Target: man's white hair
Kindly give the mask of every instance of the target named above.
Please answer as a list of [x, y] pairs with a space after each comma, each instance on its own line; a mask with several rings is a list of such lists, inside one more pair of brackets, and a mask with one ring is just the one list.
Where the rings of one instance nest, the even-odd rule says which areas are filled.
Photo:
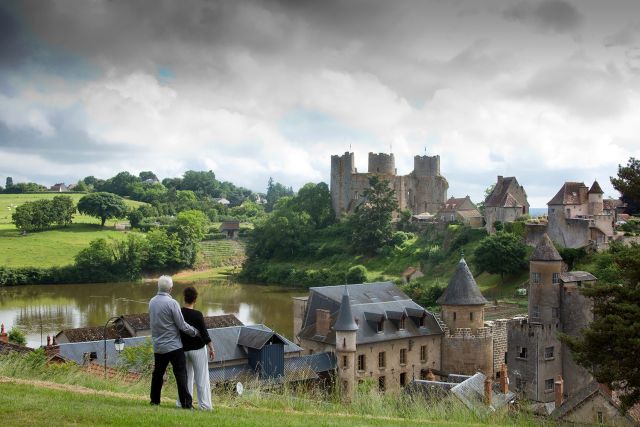
[[173, 282], [171, 277], [167, 275], [162, 275], [158, 280], [158, 291], [161, 292], [168, 292], [172, 289], [173, 285]]

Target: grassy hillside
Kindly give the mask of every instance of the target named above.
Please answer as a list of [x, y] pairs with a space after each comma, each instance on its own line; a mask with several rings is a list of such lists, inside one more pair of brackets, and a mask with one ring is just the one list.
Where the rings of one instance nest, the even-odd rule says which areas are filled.
[[[99, 226], [100, 222], [98, 218], [78, 214], [74, 215], [73, 224], [66, 228], [58, 228], [41, 232], [36, 232], [23, 236], [11, 222], [11, 215], [17, 206], [26, 202], [41, 199], [51, 199], [60, 193], [39, 193], [35, 194], [0, 194], [0, 265], [12, 267], [36, 266], [41, 267], [59, 266], [71, 264], [75, 255], [92, 241], [97, 238], [121, 238], [126, 234], [113, 230], [114, 220], [108, 221], [104, 229]], [[84, 194], [64, 193], [73, 199], [76, 204]], [[137, 206], [143, 203], [126, 200], [128, 206]]]

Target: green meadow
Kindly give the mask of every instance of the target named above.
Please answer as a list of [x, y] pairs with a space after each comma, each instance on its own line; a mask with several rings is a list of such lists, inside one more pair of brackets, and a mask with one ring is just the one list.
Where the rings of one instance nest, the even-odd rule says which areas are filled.
[[[51, 199], [60, 193], [36, 193], [34, 194], [0, 194], [0, 266], [15, 267], [26, 267], [30, 266], [41, 267], [63, 266], [73, 263], [74, 256], [82, 249], [88, 246], [90, 241], [99, 238], [111, 238], [120, 239], [124, 237], [126, 233], [114, 230], [115, 220], [108, 220], [104, 228], [100, 228], [99, 219], [75, 213], [72, 226], [64, 228], [54, 228], [50, 230], [22, 235], [11, 222], [11, 215], [17, 206], [26, 202], [41, 199]], [[62, 193], [71, 197], [76, 204], [84, 194], [74, 193]], [[138, 206], [143, 203], [126, 200], [128, 206]]]

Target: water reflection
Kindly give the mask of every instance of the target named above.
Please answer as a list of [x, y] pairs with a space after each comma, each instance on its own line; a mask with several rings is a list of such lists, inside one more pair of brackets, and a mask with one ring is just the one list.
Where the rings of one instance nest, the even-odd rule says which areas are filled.
[[[36, 285], [0, 288], [0, 320], [9, 330], [15, 325], [25, 332], [30, 346], [37, 346], [46, 341], [46, 335], [54, 335], [62, 329], [89, 326], [102, 326], [107, 319], [117, 315], [147, 312], [149, 299], [157, 292], [155, 283], [138, 283], [65, 285]], [[291, 338], [292, 326], [292, 297], [307, 294], [303, 291], [269, 286], [212, 283], [195, 285], [200, 295], [197, 308], [207, 315], [234, 313], [246, 324], [264, 323]], [[176, 283], [173, 292], [174, 297], [181, 302], [182, 290], [188, 285]]]

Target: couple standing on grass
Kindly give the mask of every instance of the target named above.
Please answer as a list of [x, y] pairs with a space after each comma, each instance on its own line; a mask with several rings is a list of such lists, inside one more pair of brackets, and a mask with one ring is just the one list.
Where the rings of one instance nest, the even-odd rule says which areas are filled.
[[193, 382], [195, 377], [197, 387], [199, 408], [203, 410], [212, 410], [208, 363], [209, 359], [213, 360], [215, 353], [213, 346], [204, 322], [204, 318], [201, 312], [193, 309], [198, 295], [195, 288], [189, 287], [184, 290], [184, 296], [185, 306], [181, 308], [176, 300], [170, 296], [173, 286], [172, 278], [168, 276], [161, 276], [158, 281], [158, 294], [149, 302], [149, 310], [154, 356], [154, 368], [152, 376], [150, 399], [152, 405], [159, 405], [163, 380], [168, 364], [171, 363], [176, 381], [178, 392], [178, 398], [177, 405], [185, 409], [192, 409]]

